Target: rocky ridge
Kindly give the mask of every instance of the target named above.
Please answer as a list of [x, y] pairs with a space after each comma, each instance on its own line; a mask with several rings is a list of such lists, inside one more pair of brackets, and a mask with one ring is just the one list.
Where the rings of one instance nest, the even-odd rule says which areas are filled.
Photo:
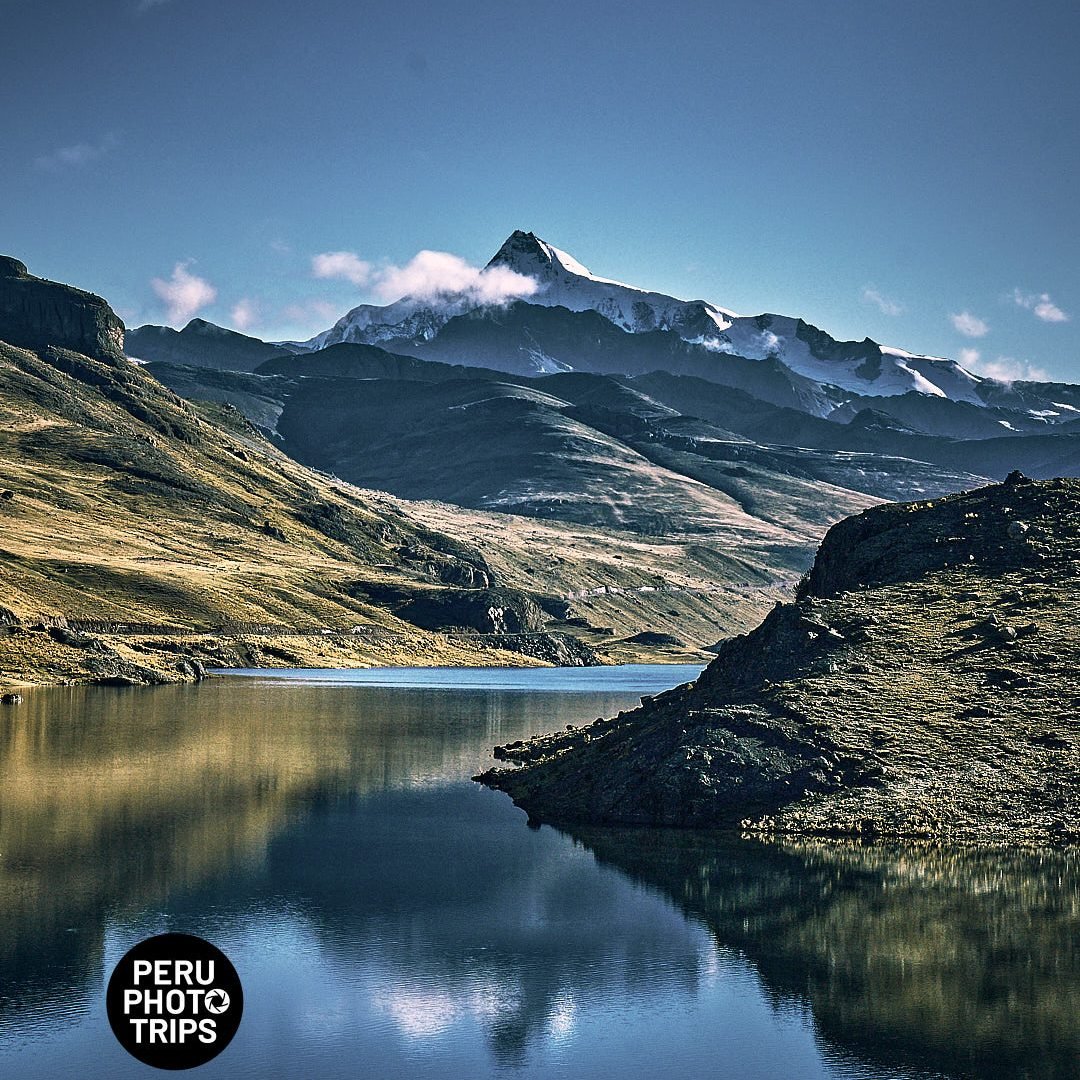
[[117, 359], [123, 356], [125, 325], [103, 299], [91, 293], [30, 275], [25, 264], [9, 256], [0, 256], [0, 324], [3, 328], [3, 340], [18, 347], [33, 349], [61, 345], [97, 360]]
[[535, 819], [563, 823], [696, 826], [749, 832], [1009, 841], [1080, 841], [1080, 700], [1074, 676], [1080, 656], [1075, 630], [1080, 608], [1080, 479], [1032, 482], [1015, 473], [1002, 484], [927, 502], [880, 505], [832, 527], [793, 603], [779, 604], [756, 630], [724, 642], [699, 680], [643, 702], [641, 708], [583, 728], [497, 749], [497, 755], [521, 768], [493, 770], [478, 779], [508, 793]]

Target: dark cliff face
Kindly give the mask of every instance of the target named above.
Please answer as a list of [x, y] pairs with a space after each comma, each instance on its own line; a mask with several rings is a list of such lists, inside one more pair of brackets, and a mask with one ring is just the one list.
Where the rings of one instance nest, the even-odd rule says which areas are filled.
[[22, 262], [10, 257], [0, 256], [0, 339], [18, 347], [40, 350], [50, 346], [65, 348], [99, 360], [117, 359], [123, 356], [124, 324], [101, 297], [75, 288], [31, 276]]

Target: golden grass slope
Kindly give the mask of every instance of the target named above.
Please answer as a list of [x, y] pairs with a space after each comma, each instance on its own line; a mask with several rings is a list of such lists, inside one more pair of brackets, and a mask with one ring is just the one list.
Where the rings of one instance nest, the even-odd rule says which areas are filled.
[[[280, 452], [229, 407], [184, 401], [127, 360], [96, 360], [55, 347], [38, 354], [0, 344], [0, 622], [0, 665], [0, 682], [95, 680], [145, 681], [192, 677], [185, 656], [213, 665], [518, 664], [538, 661], [486, 647], [480, 637], [424, 632], [367, 599], [366, 584], [391, 583], [420, 591], [469, 582], [488, 573], [505, 585], [566, 600], [570, 622], [553, 625], [599, 648], [609, 660], [685, 659], [725, 634], [748, 626], [793, 572], [792, 544], [770, 534], [747, 538], [740, 528], [714, 539], [663, 539], [399, 500], [358, 489], [300, 465]], [[649, 628], [667, 630], [683, 644], [656, 651], [625, 640]]]
[[[416, 526], [393, 507], [374, 513], [362, 498], [284, 457], [229, 410], [192, 407], [126, 361], [96, 361], [62, 350], [49, 350], [44, 358], [0, 343], [0, 488], [9, 494], [0, 501], [0, 602], [17, 626], [3, 642], [0, 679], [67, 679], [85, 673], [87, 649], [26, 629], [36, 623], [66, 623], [105, 633], [115, 624], [143, 625], [160, 634], [179, 633], [197, 657], [205, 634], [221, 631], [255, 662], [283, 662], [264, 650], [247, 648], [237, 631], [270, 628], [298, 633], [290, 648], [297, 662], [489, 663], [512, 658], [418, 631], [344, 591], [356, 579], [394, 574], [426, 580], [432, 571], [469, 565], [446, 540]], [[108, 639], [125, 654], [144, 648], [139, 638]], [[161, 659], [145, 655], [147, 667], [161, 669]], [[175, 670], [174, 655], [163, 664], [166, 672]], [[373, 629], [341, 638], [359, 626]]]

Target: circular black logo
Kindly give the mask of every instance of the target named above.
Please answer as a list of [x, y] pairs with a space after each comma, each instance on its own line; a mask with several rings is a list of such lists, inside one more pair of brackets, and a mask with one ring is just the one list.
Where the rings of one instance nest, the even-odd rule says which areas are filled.
[[109, 1021], [116, 1038], [131, 1055], [147, 1065], [168, 1070], [195, 1068], [213, 1059], [230, 1043], [239, 1026], [243, 1010], [243, 995], [240, 980], [231, 962], [218, 948], [201, 938], [187, 934], [171, 933], [145, 939], [126, 953], [118, 963], [109, 980], [105, 999]]

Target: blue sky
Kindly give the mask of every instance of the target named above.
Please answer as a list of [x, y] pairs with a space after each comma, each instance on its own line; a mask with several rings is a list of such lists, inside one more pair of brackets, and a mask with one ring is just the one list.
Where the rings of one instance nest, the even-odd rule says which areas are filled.
[[0, 99], [0, 251], [23, 259], [33, 272], [104, 294], [131, 325], [198, 315], [266, 337], [309, 336], [361, 300], [380, 300], [369, 284], [313, 274], [316, 255], [346, 251], [376, 268], [406, 267], [420, 249], [444, 251], [481, 265], [515, 227], [534, 231], [601, 274], [753, 314], [766, 310], [803, 316], [830, 332], [963, 359], [982, 371], [1080, 380], [1080, 214], [1076, 194], [1080, 163], [1080, 12], [1068, 3], [862, 2], [653, 3], [549, 0], [535, 7], [482, 0], [434, 3], [327, 0], [2, 0], [4, 85]]

